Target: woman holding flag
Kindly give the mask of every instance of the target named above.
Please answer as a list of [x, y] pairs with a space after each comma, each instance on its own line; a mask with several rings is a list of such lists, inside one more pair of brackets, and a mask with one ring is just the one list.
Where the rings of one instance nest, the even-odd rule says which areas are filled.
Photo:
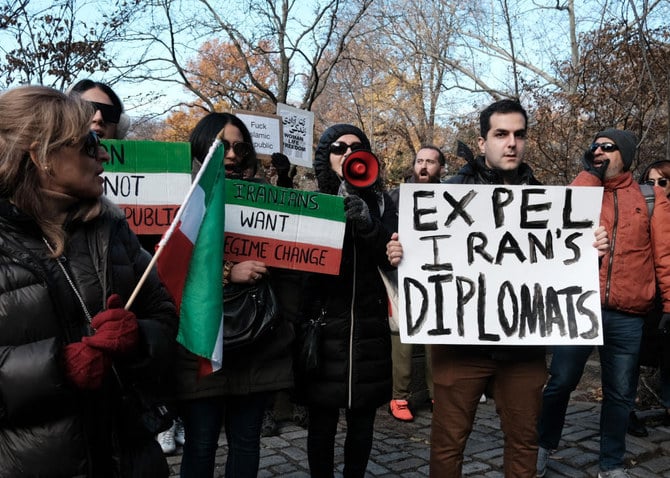
[[[223, 262], [219, 274], [223, 281], [224, 291], [229, 284], [254, 284], [268, 280], [272, 283], [283, 315], [273, 329], [253, 343], [240, 350], [227, 351], [224, 346], [220, 369], [202, 376], [202, 359], [179, 344], [176, 367], [177, 397], [185, 433], [185, 441], [180, 473], [181, 478], [205, 478], [214, 476], [215, 457], [222, 425], [224, 425], [228, 448], [225, 476], [237, 478], [256, 477], [259, 465], [261, 428], [264, 411], [272, 394], [276, 391], [293, 387], [291, 351], [290, 347], [294, 338], [293, 327], [285, 318], [290, 309], [282, 299], [289, 296], [282, 291], [291, 287], [284, 271], [270, 271], [263, 262], [250, 260], [238, 263]], [[190, 139], [193, 162], [198, 168], [204, 162], [218, 134], [224, 147], [224, 164], [227, 178], [256, 181], [247, 174], [256, 167], [256, 155], [250, 134], [243, 122], [237, 116], [227, 113], [211, 113], [200, 120], [192, 132]], [[291, 291], [296, 294], [297, 286]]]
[[[156, 391], [168, 368], [178, 324], [174, 305], [153, 269], [131, 307], [126, 311], [123, 300], [129, 298], [151, 260], [129, 228], [122, 211], [103, 197], [103, 163], [110, 159], [89, 127], [94, 108], [78, 97], [40, 86], [21, 86], [0, 94], [0, 271], [0, 476], [83, 477], [167, 477], [170, 470], [152, 433], [137, 422], [127, 423], [123, 395], [138, 384]], [[128, 448], [147, 468], [137, 469], [138, 461], [126, 461]]]

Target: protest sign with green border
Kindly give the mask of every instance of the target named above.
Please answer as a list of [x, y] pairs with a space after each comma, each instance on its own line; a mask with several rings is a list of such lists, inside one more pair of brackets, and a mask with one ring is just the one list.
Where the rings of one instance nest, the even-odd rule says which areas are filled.
[[227, 180], [226, 189], [225, 236], [224, 258], [231, 261], [259, 260], [271, 266], [330, 274], [338, 274], [340, 265], [345, 226], [345, 217], [342, 197], [312, 192], [277, 187], [265, 184], [234, 180]]
[[102, 144], [110, 156], [110, 161], [105, 164], [104, 183], [104, 194], [123, 209], [130, 226], [136, 234], [162, 234], [168, 228], [191, 184], [191, 161], [190, 144], [186, 142], [171, 142], [103, 140]]

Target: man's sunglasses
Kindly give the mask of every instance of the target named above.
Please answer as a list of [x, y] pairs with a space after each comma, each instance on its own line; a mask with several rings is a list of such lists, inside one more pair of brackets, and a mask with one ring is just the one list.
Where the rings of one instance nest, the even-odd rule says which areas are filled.
[[590, 149], [591, 152], [595, 152], [599, 147], [603, 152], [607, 153], [619, 150], [619, 148], [615, 143], [609, 142], [605, 142], [607, 143], [595, 143], [591, 144]]
[[98, 157], [98, 150], [100, 147], [100, 140], [97, 134], [93, 131], [89, 131], [84, 139], [84, 143], [81, 149], [86, 155], [94, 159]]
[[330, 153], [338, 155], [343, 155], [349, 148], [352, 152], [355, 151], [365, 149], [365, 146], [359, 142], [355, 142], [351, 144], [342, 141], [338, 141], [332, 143], [329, 148]]
[[121, 108], [116, 106], [97, 102], [89, 101], [89, 102], [93, 107], [95, 111], [100, 111], [104, 121], [108, 123], [118, 124], [119, 122], [122, 111]]
[[232, 150], [239, 159], [244, 159], [252, 155], [253, 151], [253, 147], [251, 144], [244, 142], [235, 142], [231, 144], [229, 141], [224, 139], [221, 143], [223, 144], [225, 152], [229, 151], [232, 147]]
[[652, 186], [658, 185], [659, 186], [665, 188], [670, 180], [666, 178], [659, 178], [655, 179], [649, 179], [645, 181], [646, 184]]

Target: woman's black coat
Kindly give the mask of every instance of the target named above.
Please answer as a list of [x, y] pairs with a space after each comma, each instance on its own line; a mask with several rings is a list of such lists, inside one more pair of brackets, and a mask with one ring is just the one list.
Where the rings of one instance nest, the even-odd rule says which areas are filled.
[[[36, 476], [47, 477], [93, 476], [98, 477], [116, 476], [114, 459], [118, 454], [118, 422], [119, 392], [117, 383], [112, 376], [107, 377], [100, 391], [81, 391], [66, 381], [62, 351], [64, 344], [79, 341], [87, 329], [87, 321], [82, 306], [56, 260], [52, 258], [37, 225], [6, 200], [0, 198], [0, 477]], [[141, 247], [118, 207], [103, 199], [102, 213], [92, 221], [67, 224], [69, 234], [65, 252], [59, 260], [68, 273], [91, 315], [103, 310], [109, 295], [117, 293], [127, 300], [151, 258]], [[178, 321], [173, 303], [153, 270], [130, 310], [137, 315], [141, 338], [140, 350], [130, 359], [115, 362], [116, 368], [128, 383], [137, 381], [149, 388], [159, 389], [172, 356]]]

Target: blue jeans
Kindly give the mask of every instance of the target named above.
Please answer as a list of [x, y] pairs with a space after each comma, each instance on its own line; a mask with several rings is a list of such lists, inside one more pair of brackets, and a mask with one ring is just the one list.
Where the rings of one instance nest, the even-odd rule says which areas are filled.
[[[600, 469], [606, 471], [622, 467], [625, 450], [625, 440], [629, 414], [633, 408], [637, 385], [639, 352], [644, 318], [612, 310], [602, 310], [604, 345], [599, 347], [603, 396], [600, 421]], [[581, 379], [586, 362], [592, 351], [592, 346], [566, 346], [552, 347], [553, 356], [550, 368], [550, 378], [543, 394], [543, 404], [538, 425], [539, 445], [547, 449], [557, 449], [561, 436], [570, 395], [575, 389]]]
[[665, 367], [661, 369], [661, 402], [666, 409], [670, 409], [670, 367]]
[[260, 453], [260, 439], [263, 416], [270, 395], [266, 393], [256, 393], [248, 395], [217, 397], [190, 400], [182, 402], [179, 409], [184, 426], [185, 440], [180, 472], [180, 478], [205, 478], [214, 476], [215, 456], [222, 424], [224, 424], [228, 447], [225, 476], [233, 478], [255, 478], [258, 472]]

